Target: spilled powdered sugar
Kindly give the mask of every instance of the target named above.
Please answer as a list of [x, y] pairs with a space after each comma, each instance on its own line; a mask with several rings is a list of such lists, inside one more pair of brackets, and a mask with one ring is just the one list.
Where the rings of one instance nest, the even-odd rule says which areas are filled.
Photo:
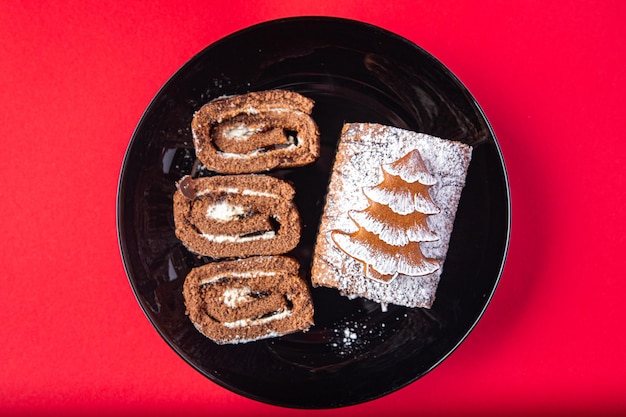
[[333, 335], [331, 336], [330, 347], [339, 357], [349, 357], [361, 351], [366, 351], [372, 341], [380, 343], [384, 333], [379, 327], [384, 326], [384, 322], [379, 326], [369, 326], [365, 323], [354, 321], [345, 323], [341, 326], [333, 329]]

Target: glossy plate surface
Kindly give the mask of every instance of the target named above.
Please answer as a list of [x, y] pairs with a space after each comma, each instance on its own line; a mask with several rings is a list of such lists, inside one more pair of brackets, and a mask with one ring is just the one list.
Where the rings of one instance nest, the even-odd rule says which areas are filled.
[[[502, 157], [492, 130], [475, 100], [451, 72], [421, 48], [385, 30], [359, 22], [330, 18], [293, 18], [264, 23], [233, 34], [206, 48], [181, 68], [161, 89], [146, 111], [131, 140], [122, 169], [118, 197], [118, 230], [122, 255], [132, 288], [145, 314], [168, 344], [188, 363], [216, 383], [242, 395], [267, 403], [298, 408], [330, 408], [360, 403], [390, 393], [420, 378], [447, 357], [475, 326], [493, 294], [502, 270], [509, 240], [510, 211], [508, 183]], [[377, 304], [360, 299], [350, 300], [329, 289], [313, 289], [316, 325], [308, 332], [240, 345], [216, 345], [197, 332], [186, 316], [182, 293], [183, 280], [191, 268], [207, 262], [189, 253], [175, 237], [172, 210], [172, 196], [178, 179], [199, 169], [193, 149], [190, 122], [195, 111], [215, 97], [275, 88], [291, 89], [316, 100], [313, 116], [320, 129], [323, 149], [321, 158], [311, 166], [272, 173], [294, 182], [297, 192], [296, 201], [304, 223], [302, 241], [293, 254], [299, 259], [307, 276], [337, 140], [344, 122], [378, 122], [467, 143], [475, 147], [436, 300], [431, 310], [391, 307], [384, 313]]]

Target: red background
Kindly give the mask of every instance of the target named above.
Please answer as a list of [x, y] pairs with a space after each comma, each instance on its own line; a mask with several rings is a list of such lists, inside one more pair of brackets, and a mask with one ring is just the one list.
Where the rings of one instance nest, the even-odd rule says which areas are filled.
[[217, 39], [250, 25], [275, 18], [300, 15], [326, 15], [358, 19], [398, 33], [433, 53], [463, 81], [483, 107], [500, 142], [510, 178], [512, 201], [512, 234], [508, 260], [498, 289], [481, 322], [457, 351], [426, 377], [384, 398], [361, 405], [313, 414], [351, 416], [386, 415], [614, 415], [626, 413], [625, 259], [624, 180], [626, 6], [621, 1], [404, 1], [345, 0], [297, 2], [253, 0], [116, 2], [83, 0], [59, 2], [3, 2], [0, 6], [0, 144], [0, 414], [131, 415], [313, 415], [310, 411], [282, 409], [242, 398], [209, 381], [181, 360], [158, 335], [139, 308], [126, 278], [118, 248], [115, 219], [116, 188], [125, 148], [142, 113], [163, 83], [192, 56]]

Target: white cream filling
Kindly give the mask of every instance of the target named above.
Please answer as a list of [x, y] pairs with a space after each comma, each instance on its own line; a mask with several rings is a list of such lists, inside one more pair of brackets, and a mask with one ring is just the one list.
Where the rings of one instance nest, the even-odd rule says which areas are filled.
[[206, 234], [204, 233], [200, 234], [201, 237], [212, 242], [219, 243], [243, 243], [261, 240], [274, 239], [277, 234], [272, 230], [269, 231], [266, 231], [257, 235], [249, 236], [218, 235]]
[[304, 113], [298, 110], [293, 109], [289, 108], [280, 108], [276, 107], [278, 108], [271, 108], [266, 111], [268, 111], [280, 113], [286, 112], [290, 112], [297, 115], [301, 115], [304, 114]]
[[[272, 198], [278, 198], [280, 197], [276, 194], [268, 192], [259, 191], [253, 190], [245, 189], [241, 191], [241, 194], [245, 196], [256, 196]], [[235, 189], [235, 193], [239, 193], [239, 190]]]
[[[219, 117], [215, 120], [218, 124], [223, 122], [223, 121], [242, 113], [256, 115], [262, 112], [253, 107], [247, 107], [240, 112], [230, 115], [225, 118], [223, 117]], [[264, 111], [281, 113], [284, 112], [291, 112], [300, 115], [304, 113], [301, 111], [289, 108], [271, 108]], [[226, 98], [230, 96], [224, 96], [219, 98]], [[235, 105], [233, 104], [231, 107]]]
[[[230, 158], [243, 159], [248, 158], [252, 156], [256, 156], [259, 154], [263, 154], [268, 153], [268, 151], [256, 150], [249, 153], [243, 154], [225, 152], [221, 152], [222, 157]], [[292, 144], [291, 144], [280, 149], [292, 149], [298, 147], [298, 145]]]
[[206, 217], [214, 220], [226, 222], [231, 221], [245, 214], [245, 210], [244, 207], [237, 205], [232, 205], [222, 201], [208, 207], [206, 213]]
[[229, 139], [232, 139], [237, 141], [241, 141], [246, 140], [262, 130], [261, 128], [254, 128], [248, 127], [244, 124], [240, 124], [234, 128], [226, 130], [224, 133], [224, 136]]
[[[227, 138], [237, 140], [245, 140], [262, 130], [259, 128], [251, 128], [241, 124], [234, 128], [227, 130], [224, 134]], [[240, 159], [246, 158], [267, 152], [268, 151], [257, 150], [244, 154], [225, 152], [221, 152], [222, 157]], [[301, 111], [290, 108], [284, 108], [279, 107], [275, 108], [271, 108], [264, 111], [269, 112], [274, 112], [279, 114], [285, 112], [289, 112], [297, 115], [301, 115], [305, 114]], [[257, 114], [262, 113], [257, 109], [252, 107], [248, 107], [242, 111], [247, 114]], [[291, 144], [281, 149], [292, 149], [299, 146], [295, 144]], [[223, 122], [225, 118], [218, 118], [217, 121], [218, 124]], [[298, 137], [298, 144], [302, 140]]]
[[253, 271], [239, 272], [232, 271], [224, 274], [218, 275], [208, 278], [203, 279], [200, 283], [201, 285], [208, 284], [213, 282], [218, 281], [224, 278], [241, 278], [264, 277], [268, 277], [275, 276], [276, 272], [272, 271], [258, 270], [251, 270]]
[[237, 188], [225, 187], [218, 187], [215, 189], [207, 189], [201, 190], [196, 192], [196, 197], [200, 197], [208, 194], [217, 193], [236, 194], [240, 194], [244, 196], [255, 196], [273, 198], [279, 198], [279, 195], [269, 192], [260, 191], [245, 189], [242, 190]]
[[243, 327], [251, 325], [261, 325], [270, 322], [283, 319], [291, 315], [291, 310], [284, 310], [282, 311], [270, 316], [262, 318], [250, 319], [243, 319], [231, 322], [224, 322], [223, 325], [228, 328], [234, 328]]
[[231, 308], [235, 308], [241, 306], [239, 305], [245, 304], [254, 300], [249, 294], [252, 290], [248, 287], [243, 287], [241, 288], [229, 288], [225, 289], [222, 295], [223, 300], [224, 304]]

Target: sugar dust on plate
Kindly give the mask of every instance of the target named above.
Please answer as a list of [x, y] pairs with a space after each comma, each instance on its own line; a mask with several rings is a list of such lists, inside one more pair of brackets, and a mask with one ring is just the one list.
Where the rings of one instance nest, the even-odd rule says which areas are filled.
[[363, 323], [350, 321], [338, 326], [333, 330], [333, 334], [330, 341], [330, 346], [334, 352], [340, 356], [351, 356], [367, 350], [371, 342], [377, 340], [380, 344], [381, 338], [384, 338], [384, 330], [373, 327]]

